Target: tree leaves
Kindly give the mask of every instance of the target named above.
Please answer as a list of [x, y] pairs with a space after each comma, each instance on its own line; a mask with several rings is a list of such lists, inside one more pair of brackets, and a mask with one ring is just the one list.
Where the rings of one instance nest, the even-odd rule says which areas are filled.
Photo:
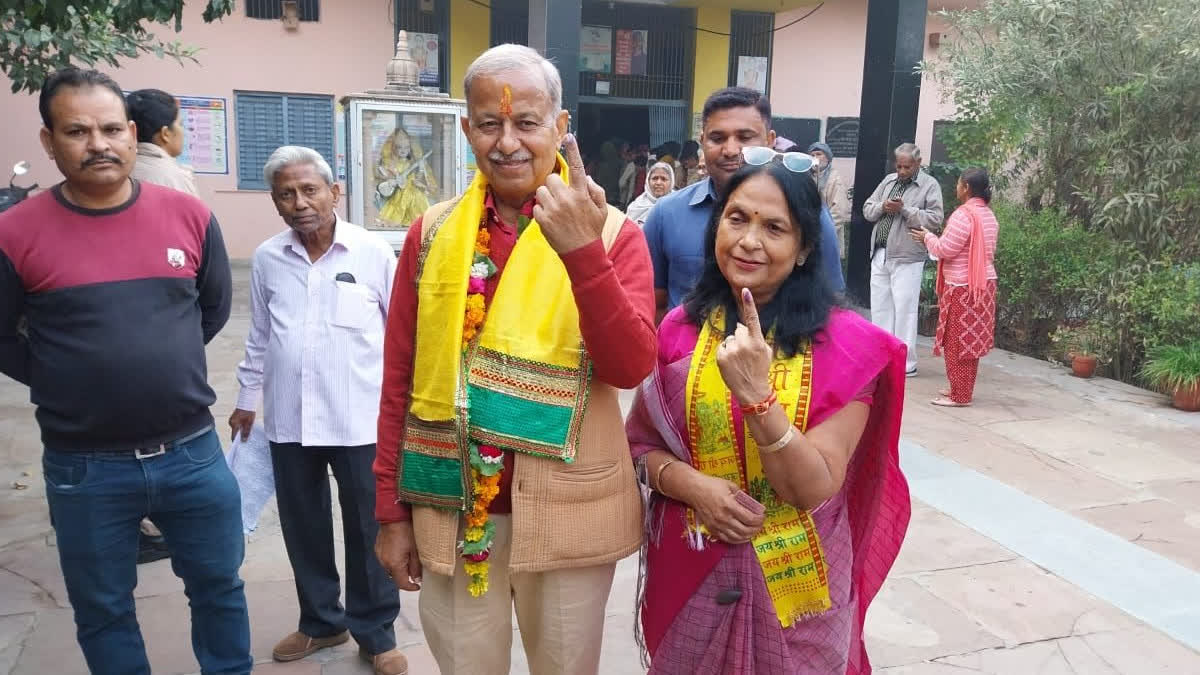
[[990, 0], [979, 10], [944, 13], [953, 28], [937, 62], [923, 64], [922, 70], [943, 82], [952, 94], [960, 122], [944, 139], [955, 162], [987, 165], [1000, 185], [1021, 184], [1031, 206], [1057, 206], [1089, 227], [1135, 246], [1151, 259], [1171, 249], [1187, 258], [1200, 260], [1200, 199], [1200, 14], [1191, 0]]
[[[196, 61], [197, 48], [160, 40], [146, 28], [156, 23], [180, 32], [185, 0], [87, 0], [82, 2], [63, 0], [0, 0], [0, 68], [10, 79], [13, 92], [37, 92], [50, 72], [71, 64], [93, 66], [102, 63], [117, 67], [122, 59], [131, 59], [148, 53], [181, 61]], [[203, 15], [204, 22], [212, 22], [231, 14], [235, 0], [208, 0]]]

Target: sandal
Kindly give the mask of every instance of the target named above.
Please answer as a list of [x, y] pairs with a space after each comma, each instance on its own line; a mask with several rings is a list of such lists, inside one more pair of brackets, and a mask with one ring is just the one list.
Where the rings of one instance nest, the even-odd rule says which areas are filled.
[[935, 399], [930, 402], [933, 405], [943, 407], [969, 407], [971, 403], [962, 403], [956, 402], [948, 398], [938, 398], [940, 399]]
[[940, 389], [938, 393], [943, 397], [948, 399], [951, 395], [951, 393], [950, 389]]

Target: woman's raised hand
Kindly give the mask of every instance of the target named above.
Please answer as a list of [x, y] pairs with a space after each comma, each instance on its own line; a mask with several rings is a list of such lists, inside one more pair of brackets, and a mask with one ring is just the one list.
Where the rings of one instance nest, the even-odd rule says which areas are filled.
[[755, 302], [749, 289], [742, 289], [740, 297], [741, 317], [734, 334], [723, 341], [717, 353], [717, 362], [724, 382], [741, 405], [752, 405], [767, 399], [771, 393], [769, 377], [773, 351], [764, 338]]

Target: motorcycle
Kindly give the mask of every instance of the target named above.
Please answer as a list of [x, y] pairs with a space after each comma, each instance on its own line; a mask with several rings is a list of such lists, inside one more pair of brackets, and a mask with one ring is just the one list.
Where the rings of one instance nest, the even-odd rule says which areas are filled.
[[28, 197], [30, 193], [39, 186], [35, 183], [31, 186], [25, 187], [17, 186], [15, 183], [16, 177], [25, 175], [29, 170], [29, 164], [25, 161], [21, 161], [13, 166], [13, 172], [10, 178], [9, 186], [0, 190], [0, 212], [5, 211]]

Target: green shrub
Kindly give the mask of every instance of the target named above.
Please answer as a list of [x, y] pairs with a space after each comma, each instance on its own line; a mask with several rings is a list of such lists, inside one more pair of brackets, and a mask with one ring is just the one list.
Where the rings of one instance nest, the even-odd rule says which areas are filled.
[[1178, 263], [1168, 260], [1149, 262], [1139, 261], [1134, 257], [1115, 270], [1110, 286], [1101, 289], [1106, 306], [1104, 322], [1121, 348], [1114, 356], [1112, 367], [1114, 377], [1131, 381], [1145, 359], [1147, 352], [1162, 344], [1185, 344], [1200, 339], [1200, 262]]
[[1184, 344], [1200, 340], [1200, 262], [1179, 262], [1169, 259], [1149, 261], [1133, 246], [1114, 242], [1106, 235], [1084, 229], [1076, 221], [1048, 208], [1035, 213], [1021, 206], [997, 202], [994, 207], [1001, 228], [995, 262], [998, 277], [997, 346], [1036, 357], [1059, 357], [1063, 349], [1053, 349], [1050, 336], [1060, 333], [1059, 343], [1086, 325], [1102, 348], [1110, 376], [1133, 383], [1150, 350], [1162, 344]]
[[1149, 351], [1146, 362], [1141, 370], [1141, 375], [1147, 383], [1168, 393], [1182, 389], [1190, 389], [1200, 382], [1200, 339], [1184, 345], [1159, 345]]
[[1040, 357], [1048, 354], [1050, 334], [1061, 325], [1082, 323], [1102, 313], [1102, 295], [1099, 291], [1111, 276], [1119, 258], [1121, 248], [1102, 235], [1084, 230], [1056, 211], [1048, 208], [1035, 213], [1018, 205], [996, 202], [994, 207], [1000, 226], [995, 263], [998, 279], [997, 318], [997, 344], [1004, 348]]

